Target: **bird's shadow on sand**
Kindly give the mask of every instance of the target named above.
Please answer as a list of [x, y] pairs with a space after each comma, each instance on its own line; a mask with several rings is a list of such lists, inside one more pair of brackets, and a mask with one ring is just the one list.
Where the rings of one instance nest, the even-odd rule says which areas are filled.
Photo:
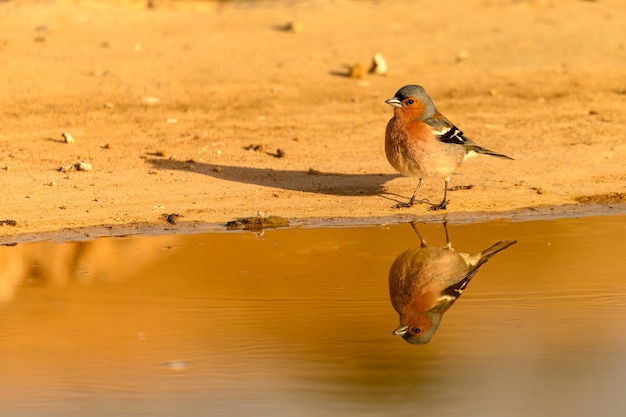
[[289, 170], [275, 170], [267, 168], [260, 168], [233, 166], [166, 159], [150, 158], [146, 160], [156, 169], [163, 170], [173, 170], [198, 173], [223, 180], [291, 190], [341, 196], [357, 196], [361, 195], [370, 196], [385, 194], [383, 184], [399, 176], [398, 174], [350, 174], [323, 172], [312, 170], [307, 171]]

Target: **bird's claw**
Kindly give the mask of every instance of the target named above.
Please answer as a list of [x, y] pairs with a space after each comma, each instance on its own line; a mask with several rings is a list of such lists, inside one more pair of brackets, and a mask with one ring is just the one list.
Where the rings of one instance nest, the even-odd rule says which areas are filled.
[[399, 202], [394, 206], [393, 207], [398, 209], [403, 208], [409, 208], [413, 206], [413, 203], [409, 202], [403, 203], [404, 202]]
[[410, 208], [414, 206], [416, 204], [429, 204], [433, 205], [428, 199], [414, 200], [412, 199], [405, 203], [401, 202], [399, 202], [393, 207], [398, 208]]
[[447, 207], [448, 202], [449, 204], [449, 200], [443, 200], [441, 203], [437, 204], [431, 204], [431, 207], [429, 207], [429, 210], [434, 211], [441, 210], [445, 210]]

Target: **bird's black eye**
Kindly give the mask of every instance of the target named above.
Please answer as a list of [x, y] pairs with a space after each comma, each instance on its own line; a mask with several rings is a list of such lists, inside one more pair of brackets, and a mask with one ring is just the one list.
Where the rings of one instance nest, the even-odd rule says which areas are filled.
[[412, 105], [414, 102], [414, 100], [412, 99], [407, 99], [406, 102], [407, 105]]
[[418, 334], [422, 331], [419, 328], [415, 327], [413, 329], [412, 327], [412, 332], [416, 334]]

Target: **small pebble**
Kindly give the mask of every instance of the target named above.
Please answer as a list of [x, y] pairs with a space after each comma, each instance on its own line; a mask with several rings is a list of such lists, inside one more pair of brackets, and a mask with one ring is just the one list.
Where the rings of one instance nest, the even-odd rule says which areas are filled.
[[456, 57], [456, 62], [460, 62], [469, 58], [470, 55], [468, 51], [466, 50], [462, 50], [460, 51], [459, 51]]
[[360, 64], [356, 64], [349, 67], [348, 76], [351, 78], [360, 79], [365, 77], [366, 73], [365, 68]]
[[170, 223], [168, 224], [176, 225], [177, 221], [178, 217], [179, 219], [179, 214], [175, 213], [171, 213], [173, 214], [167, 214], [163, 215], [166, 222]]
[[61, 172], [80, 171], [91, 171], [93, 168], [91, 164], [83, 161], [81, 161], [70, 165], [62, 166], [56, 169]]
[[264, 146], [261, 144], [251, 144], [247, 146], [244, 146], [243, 148], [244, 150], [255, 151], [262, 151], [264, 150]]
[[83, 161], [81, 161], [75, 164], [75, 166], [76, 170], [81, 171], [89, 171], [93, 170], [93, 168], [91, 164]]
[[292, 22], [287, 23], [284, 28], [287, 31], [294, 33], [299, 33], [303, 31], [304, 29], [304, 25], [300, 22], [296, 21], [292, 21]]
[[375, 53], [373, 59], [372, 64], [369, 70], [369, 73], [380, 75], [386, 75], [388, 68], [386, 62], [381, 53]]
[[65, 132], [61, 134], [65, 142], [66, 143], [70, 144], [75, 142], [75, 141], [71, 134]]
[[142, 103], [148, 105], [154, 105], [160, 103], [160, 99], [156, 97], [150, 96], [144, 96], [142, 99]]

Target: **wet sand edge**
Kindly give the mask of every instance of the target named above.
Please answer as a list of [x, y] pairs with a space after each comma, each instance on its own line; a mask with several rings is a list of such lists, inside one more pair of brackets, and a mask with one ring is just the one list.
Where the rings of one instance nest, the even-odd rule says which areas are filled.
[[[396, 224], [414, 221], [428, 223], [446, 221], [457, 224], [476, 223], [495, 221], [526, 221], [584, 217], [621, 215], [626, 213], [626, 203], [612, 204], [584, 204], [576, 203], [557, 206], [532, 206], [510, 211], [470, 212], [414, 214], [407, 211], [389, 216], [358, 217], [313, 217], [286, 219], [288, 224], [279, 228], [326, 228], [335, 227], [339, 228], [377, 226], [388, 224]], [[124, 224], [107, 224], [52, 230], [40, 232], [0, 236], [0, 245], [10, 246], [19, 243], [46, 241], [80, 241], [108, 237], [149, 236], [172, 234], [228, 233], [258, 231], [263, 230], [228, 230], [226, 223], [209, 223], [181, 218], [174, 224], [167, 223], [166, 219], [152, 222], [136, 222]]]

